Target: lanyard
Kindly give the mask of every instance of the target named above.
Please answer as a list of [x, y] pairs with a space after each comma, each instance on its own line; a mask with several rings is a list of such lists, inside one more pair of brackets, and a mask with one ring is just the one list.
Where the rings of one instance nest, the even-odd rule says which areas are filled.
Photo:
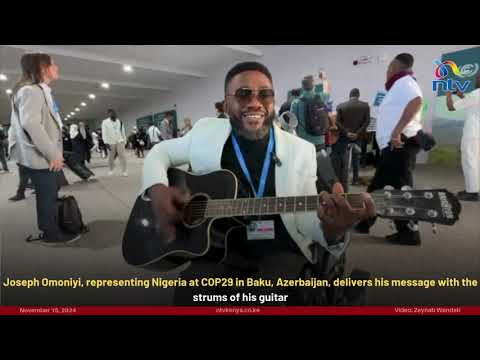
[[266, 152], [261, 175], [258, 191], [255, 190], [251, 177], [244, 158], [236, 138], [232, 131], [231, 138], [232, 136], [232, 142], [236, 156], [238, 160], [242, 170], [252, 189], [256, 197], [263, 197], [265, 189], [266, 181], [271, 162], [273, 147], [274, 149], [275, 140], [273, 134], [273, 129], [270, 129], [269, 134], [269, 141]]

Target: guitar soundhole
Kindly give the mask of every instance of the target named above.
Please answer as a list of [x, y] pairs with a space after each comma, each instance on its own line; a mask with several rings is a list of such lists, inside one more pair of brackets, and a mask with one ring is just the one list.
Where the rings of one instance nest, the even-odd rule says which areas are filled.
[[198, 194], [193, 196], [188, 204], [184, 210], [184, 224], [188, 227], [195, 227], [200, 225], [204, 222], [206, 218], [206, 214], [207, 204], [209, 199], [207, 195], [202, 194]]

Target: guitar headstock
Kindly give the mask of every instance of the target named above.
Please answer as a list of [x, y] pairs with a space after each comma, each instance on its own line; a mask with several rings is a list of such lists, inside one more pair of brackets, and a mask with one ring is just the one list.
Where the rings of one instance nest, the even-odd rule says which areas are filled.
[[459, 215], [461, 211], [461, 205], [458, 199], [450, 192], [444, 189], [412, 190], [384, 190], [376, 190], [371, 194], [375, 202], [376, 210], [379, 217], [395, 220], [411, 220], [429, 222], [435, 224], [452, 225], [459, 219]]

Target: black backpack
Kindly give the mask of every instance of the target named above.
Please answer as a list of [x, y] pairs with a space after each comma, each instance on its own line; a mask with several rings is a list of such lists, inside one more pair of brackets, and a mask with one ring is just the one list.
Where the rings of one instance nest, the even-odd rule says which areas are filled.
[[304, 112], [305, 123], [304, 127], [307, 133], [311, 135], [317, 136], [321, 136], [326, 134], [329, 124], [328, 113], [327, 108], [320, 95], [317, 94], [312, 97], [306, 98], [301, 98], [305, 105], [305, 114]]
[[82, 219], [82, 215], [80, 209], [76, 200], [73, 196], [63, 196], [57, 200], [58, 222], [60, 228], [64, 231], [71, 234], [79, 234], [88, 232], [89, 230], [84, 224]]

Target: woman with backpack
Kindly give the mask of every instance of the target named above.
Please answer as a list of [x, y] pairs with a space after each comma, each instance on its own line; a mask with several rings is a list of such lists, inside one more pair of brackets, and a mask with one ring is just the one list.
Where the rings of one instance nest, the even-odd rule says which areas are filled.
[[51, 93], [50, 84], [59, 78], [58, 67], [49, 55], [36, 53], [22, 55], [21, 62], [22, 74], [21, 78], [14, 88], [11, 96], [12, 110], [11, 121], [14, 143], [12, 147], [12, 156], [19, 164], [23, 166], [34, 184], [36, 195], [36, 206], [38, 227], [42, 232], [37, 239], [46, 244], [55, 244], [71, 242], [79, 239], [81, 235], [67, 233], [59, 227], [57, 211], [57, 202], [59, 186], [59, 173], [62, 169], [64, 164], [62, 140], [62, 122], [57, 105]]

